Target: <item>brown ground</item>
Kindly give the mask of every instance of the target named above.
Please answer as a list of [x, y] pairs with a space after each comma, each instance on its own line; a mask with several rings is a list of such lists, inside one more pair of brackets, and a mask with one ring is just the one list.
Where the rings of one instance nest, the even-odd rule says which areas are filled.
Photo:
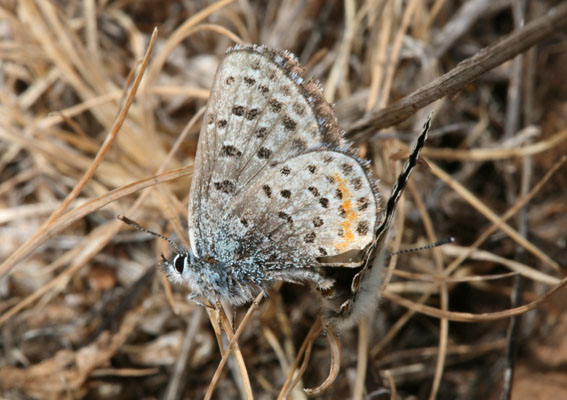
[[[311, 1], [253, 2], [87, 0], [81, 1], [1, 0], [0, 13], [0, 394], [9, 399], [44, 398], [203, 398], [212, 380], [216, 385], [214, 398], [246, 398], [249, 388], [257, 399], [276, 398], [302, 343], [318, 315], [313, 294], [303, 286], [285, 285], [274, 290], [249, 320], [238, 341], [238, 357], [231, 357], [217, 380], [212, 377], [220, 362], [218, 318], [186, 300], [184, 289], [168, 287], [156, 267], [160, 253], [173, 253], [167, 243], [127, 227], [115, 218], [121, 213], [156, 231], [186, 240], [186, 209], [191, 167], [162, 177], [159, 184], [142, 180], [192, 164], [201, 120], [196, 120], [170, 161], [165, 158], [183, 129], [205, 104], [216, 64], [226, 48], [240, 40], [293, 51], [323, 86], [328, 99], [335, 104], [340, 123], [368, 159], [387, 193], [414, 137], [429, 112], [434, 111], [432, 134], [399, 210], [391, 250], [420, 246], [453, 235], [456, 244], [400, 256], [378, 313], [358, 329], [340, 332], [342, 359], [337, 379], [320, 398], [495, 399], [508, 392], [513, 399], [558, 398], [567, 394], [567, 292], [564, 287], [548, 298], [543, 297], [557, 286], [567, 272], [567, 39], [564, 22], [541, 34], [535, 47], [476, 76], [466, 71], [462, 83], [415, 106], [417, 114], [403, 114], [399, 125], [381, 124], [376, 113], [455, 68], [458, 63], [524, 28], [523, 22], [541, 21], [557, 5], [567, 19], [566, 2], [548, 0], [535, 2], [494, 0], [444, 1]], [[328, 339], [320, 335], [314, 342], [302, 382], [289, 398], [305, 398], [301, 388], [314, 388], [326, 379], [331, 361]], [[159, 31], [150, 62], [121, 129], [105, 143], [125, 103], [124, 87], [131, 84], [155, 26]], [[519, 317], [509, 353], [510, 309], [526, 305], [535, 309]], [[510, 391], [506, 391], [506, 369], [516, 367]], [[490, 228], [505, 215], [506, 227]], [[488, 62], [504, 53], [500, 50], [489, 54]], [[245, 315], [245, 307], [237, 312], [237, 325]], [[537, 189], [521, 209], [526, 193]], [[72, 203], [60, 208], [69, 195]], [[555, 167], [549, 180], [541, 181]]]

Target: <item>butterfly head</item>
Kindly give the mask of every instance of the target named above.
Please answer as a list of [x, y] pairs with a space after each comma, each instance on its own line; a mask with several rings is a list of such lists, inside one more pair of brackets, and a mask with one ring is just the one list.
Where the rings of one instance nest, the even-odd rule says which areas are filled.
[[180, 250], [169, 260], [162, 253], [162, 270], [170, 282], [187, 287], [191, 292], [190, 297], [194, 302], [196, 298], [207, 299], [211, 304], [223, 299], [230, 304], [241, 305], [252, 299], [258, 293], [259, 286], [252, 284], [245, 279], [251, 277], [245, 273], [245, 277], [233, 274], [230, 268], [210, 256], [198, 257], [190, 250]]
[[183, 250], [178, 252], [171, 259], [167, 259], [162, 253], [162, 270], [167, 277], [172, 282], [187, 285], [192, 289], [199, 288], [200, 278], [197, 272], [200, 262], [191, 250]]

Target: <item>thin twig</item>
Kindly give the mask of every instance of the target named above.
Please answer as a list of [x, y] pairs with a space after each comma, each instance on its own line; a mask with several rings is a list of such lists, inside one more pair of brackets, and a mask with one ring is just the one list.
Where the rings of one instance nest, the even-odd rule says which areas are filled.
[[181, 398], [183, 389], [185, 385], [183, 379], [186, 374], [187, 367], [189, 358], [194, 349], [195, 339], [200, 328], [201, 328], [200, 323], [203, 313], [202, 307], [197, 307], [187, 325], [182, 347], [176, 362], [170, 379], [163, 397], [164, 400], [173, 400]]
[[356, 142], [365, 141], [375, 132], [386, 127], [395, 125], [403, 121], [425, 106], [443, 97], [453, 95], [485, 73], [528, 49], [534, 45], [556, 34], [567, 26], [567, 3], [563, 3], [548, 11], [546, 15], [539, 18], [528, 24], [522, 29], [512, 33], [498, 42], [482, 50], [472, 57], [459, 63], [454, 69], [390, 106], [365, 116], [346, 128], [346, 137]]

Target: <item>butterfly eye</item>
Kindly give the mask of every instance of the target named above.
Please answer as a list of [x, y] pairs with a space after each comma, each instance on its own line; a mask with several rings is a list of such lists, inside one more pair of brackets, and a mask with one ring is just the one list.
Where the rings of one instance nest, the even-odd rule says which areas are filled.
[[175, 257], [174, 264], [174, 266], [178, 273], [181, 274], [183, 273], [184, 266], [185, 260], [185, 256], [181, 256], [183, 255]]

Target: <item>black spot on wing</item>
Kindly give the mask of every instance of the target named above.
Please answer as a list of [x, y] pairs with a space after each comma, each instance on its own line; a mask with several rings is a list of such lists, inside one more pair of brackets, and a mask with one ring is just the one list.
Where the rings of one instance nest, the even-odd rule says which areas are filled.
[[235, 184], [229, 180], [225, 180], [221, 182], [214, 182], [214, 185], [216, 189], [224, 193], [229, 194], [234, 192], [235, 188]]
[[296, 127], [297, 123], [288, 116], [286, 115], [282, 118], [282, 122], [285, 129], [289, 131], [294, 131]]
[[256, 80], [250, 77], [244, 77], [244, 82], [247, 86], [251, 87], [252, 86], [256, 83]]
[[318, 189], [315, 187], [311, 186], [307, 188], [309, 189], [308, 190], [313, 196], [318, 197], [319, 197], [320, 193]]
[[257, 155], [260, 159], [269, 159], [272, 154], [272, 151], [265, 147], [263, 147], [258, 150]]
[[356, 191], [362, 189], [363, 185], [361, 178], [355, 178], [353, 181], [353, 185]]
[[269, 102], [270, 108], [272, 112], [278, 113], [281, 111], [282, 107], [282, 103], [274, 99], [271, 99]]
[[243, 153], [235, 147], [231, 145], [224, 145], [221, 150], [220, 154], [222, 155], [220, 156], [235, 157], [240, 157]]
[[245, 109], [243, 106], [234, 106], [232, 109], [232, 113], [237, 116], [241, 116], [244, 115]]
[[313, 231], [308, 233], [304, 236], [304, 239], [305, 243], [313, 243], [315, 241], [316, 237], [315, 231], [314, 233]]
[[369, 230], [369, 225], [367, 221], [360, 221], [358, 224], [357, 229], [357, 233], [362, 236], [363, 236], [367, 234]]
[[251, 109], [250, 109], [246, 112], [246, 116], [245, 116], [247, 120], [254, 120], [259, 114], [259, 110], [255, 108]]
[[370, 201], [366, 198], [362, 197], [358, 199], [357, 198], [356, 203], [357, 207], [359, 211], [364, 211], [368, 208], [369, 202]]
[[271, 198], [272, 192], [272, 190], [270, 186], [266, 184], [267, 185], [263, 185], [262, 189], [268, 198]]

